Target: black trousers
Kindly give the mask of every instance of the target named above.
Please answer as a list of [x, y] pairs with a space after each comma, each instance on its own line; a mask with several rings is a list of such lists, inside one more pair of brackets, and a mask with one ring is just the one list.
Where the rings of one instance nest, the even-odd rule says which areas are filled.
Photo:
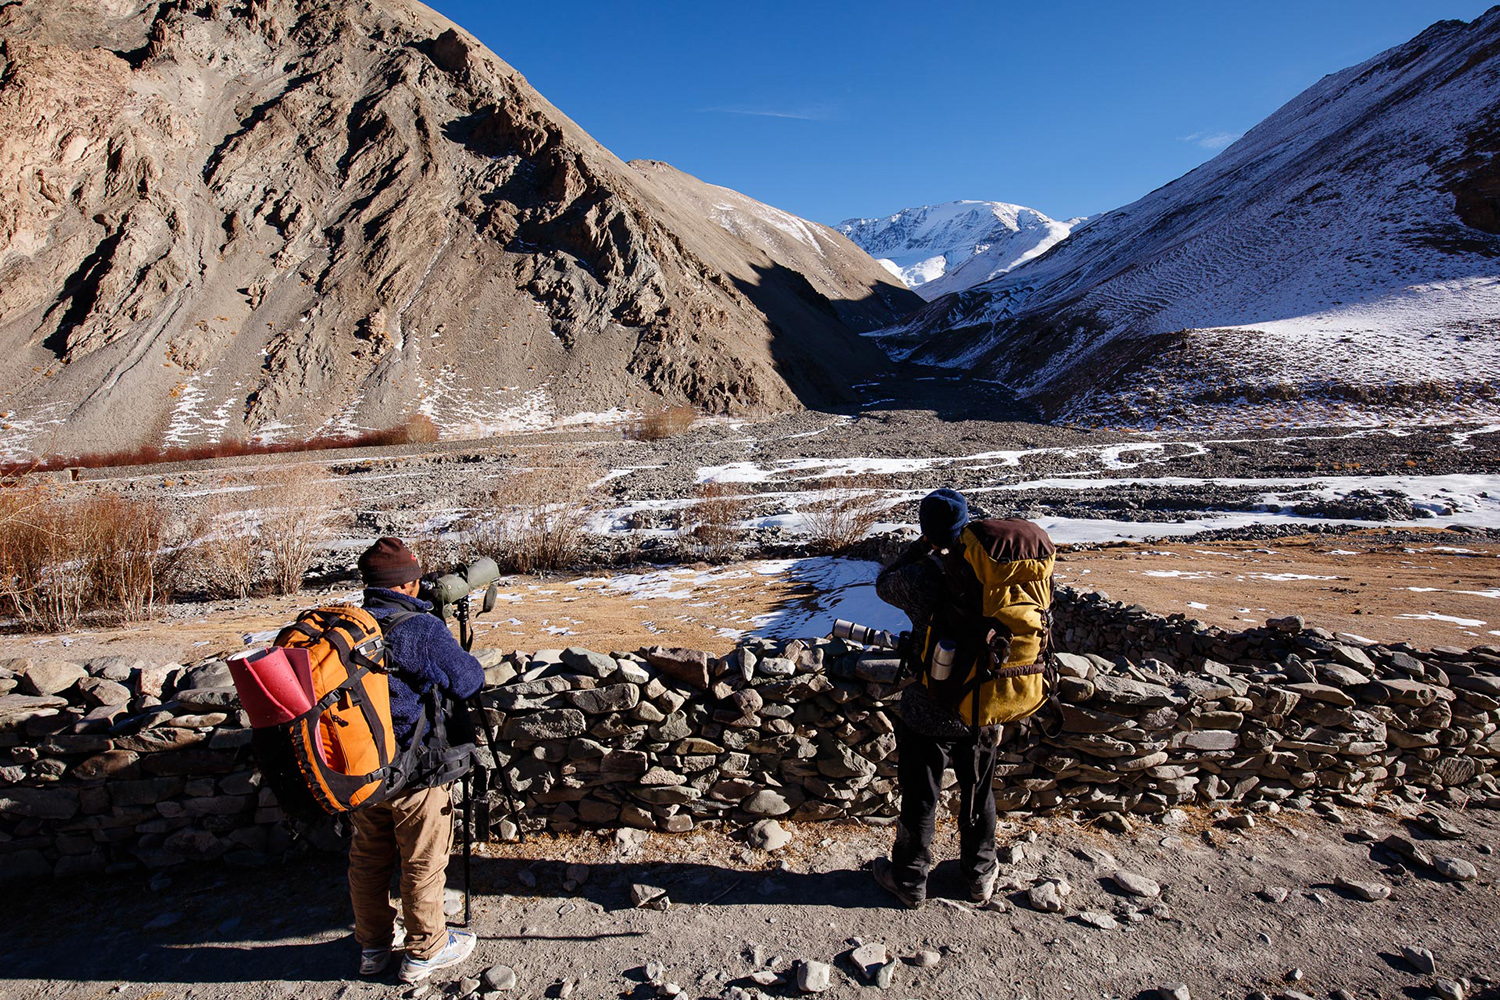
[[995, 836], [997, 818], [993, 783], [1000, 751], [997, 739], [986, 740], [983, 730], [978, 744], [972, 736], [955, 739], [941, 739], [925, 735], [897, 721], [896, 726], [898, 762], [898, 784], [903, 798], [891, 860], [894, 879], [901, 887], [920, 899], [925, 897], [927, 875], [932, 865], [931, 845], [943, 770], [950, 766], [954, 769], [960, 791], [960, 862], [963, 875], [973, 885], [987, 876], [998, 866]]

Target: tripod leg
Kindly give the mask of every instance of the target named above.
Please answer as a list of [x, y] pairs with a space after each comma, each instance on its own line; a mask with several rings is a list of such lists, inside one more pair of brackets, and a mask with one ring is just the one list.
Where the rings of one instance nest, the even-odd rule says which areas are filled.
[[464, 798], [463, 825], [463, 847], [464, 913], [463, 926], [469, 927], [471, 918], [471, 871], [472, 837], [471, 829], [472, 813], [472, 787], [467, 773], [462, 780], [462, 786]]
[[475, 729], [483, 733], [493, 756], [500, 776], [501, 786], [506, 796], [507, 804], [512, 820], [516, 827], [518, 839], [522, 842], [526, 840], [520, 811], [513, 783], [508, 768], [500, 764], [498, 753], [498, 736], [488, 724], [488, 718], [477, 695], [468, 702], [471, 712], [475, 717]]

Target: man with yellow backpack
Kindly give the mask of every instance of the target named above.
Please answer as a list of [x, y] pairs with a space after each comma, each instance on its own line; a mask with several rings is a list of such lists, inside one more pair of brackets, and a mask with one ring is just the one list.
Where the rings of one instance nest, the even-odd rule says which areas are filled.
[[896, 729], [901, 810], [891, 859], [876, 862], [874, 879], [904, 905], [913, 909], [925, 901], [935, 818], [943, 771], [952, 766], [959, 784], [960, 865], [974, 903], [985, 903], [992, 894], [998, 872], [994, 779], [1002, 742], [1049, 699], [1050, 588], [1056, 550], [1044, 529], [1023, 519], [970, 520], [967, 499], [953, 489], [940, 489], [923, 498], [918, 509], [922, 537], [879, 574], [875, 587], [880, 598], [907, 613], [913, 623], [908, 669], [917, 679], [903, 691]]

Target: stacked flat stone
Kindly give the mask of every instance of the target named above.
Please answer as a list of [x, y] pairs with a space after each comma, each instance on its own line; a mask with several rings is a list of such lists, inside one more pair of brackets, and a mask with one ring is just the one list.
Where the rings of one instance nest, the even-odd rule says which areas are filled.
[[291, 836], [248, 756], [250, 734], [224, 661], [213, 659], [190, 667], [108, 655], [82, 663], [48, 659], [14, 659], [0, 663], [0, 878], [15, 879], [82, 874], [221, 858], [253, 864], [286, 850]]
[[[1439, 798], [1458, 804], [1500, 806], [1500, 648], [1418, 650], [1365, 643], [1286, 619], [1237, 634], [1060, 587], [1056, 606], [1063, 717], [1006, 748], [996, 781], [1002, 809], [1152, 817], [1186, 803], [1254, 812], [1337, 804], [1392, 809]], [[480, 654], [486, 669], [485, 712], [502, 737], [500, 763], [514, 781], [527, 828], [636, 827], [678, 832], [699, 828], [746, 828], [769, 818], [890, 823], [897, 812], [894, 726], [898, 664], [890, 653], [830, 639], [746, 642], [725, 655], [659, 647], [609, 654], [580, 649]], [[0, 663], [0, 878], [44, 877], [216, 859], [259, 864], [288, 851], [289, 827], [250, 762], [248, 730], [222, 660], [185, 667], [107, 657], [82, 664], [40, 659]], [[479, 812], [503, 834], [510, 833], [498, 780]]]

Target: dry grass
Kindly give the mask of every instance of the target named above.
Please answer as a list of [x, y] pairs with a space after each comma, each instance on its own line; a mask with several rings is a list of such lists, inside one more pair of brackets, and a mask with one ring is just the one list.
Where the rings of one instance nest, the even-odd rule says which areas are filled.
[[598, 499], [596, 485], [602, 474], [598, 467], [585, 457], [564, 457], [559, 464], [513, 471], [504, 478], [492, 498], [492, 511], [477, 519], [470, 531], [467, 557], [490, 556], [505, 572], [536, 573], [562, 569], [575, 563], [581, 554], [588, 515]]
[[874, 498], [855, 477], [835, 477], [824, 482], [831, 495], [812, 506], [805, 514], [811, 547], [822, 553], [836, 553], [847, 549], [865, 537], [879, 519], [879, 511]]
[[95, 614], [121, 621], [136, 621], [150, 613], [158, 599], [168, 590], [176, 562], [166, 542], [167, 516], [160, 504], [108, 495], [69, 495], [57, 486], [38, 484], [13, 484], [0, 487], [0, 604], [28, 630], [62, 631]]
[[696, 491], [694, 504], [688, 511], [681, 530], [684, 542], [694, 548], [699, 558], [710, 563], [726, 562], [737, 554], [738, 531], [735, 526], [740, 519], [745, 505], [745, 497], [731, 492], [724, 483], [711, 482], [700, 485]]
[[694, 407], [687, 405], [676, 405], [645, 413], [638, 417], [627, 430], [627, 436], [636, 440], [655, 441], [678, 435], [690, 429], [697, 418], [698, 412]]

